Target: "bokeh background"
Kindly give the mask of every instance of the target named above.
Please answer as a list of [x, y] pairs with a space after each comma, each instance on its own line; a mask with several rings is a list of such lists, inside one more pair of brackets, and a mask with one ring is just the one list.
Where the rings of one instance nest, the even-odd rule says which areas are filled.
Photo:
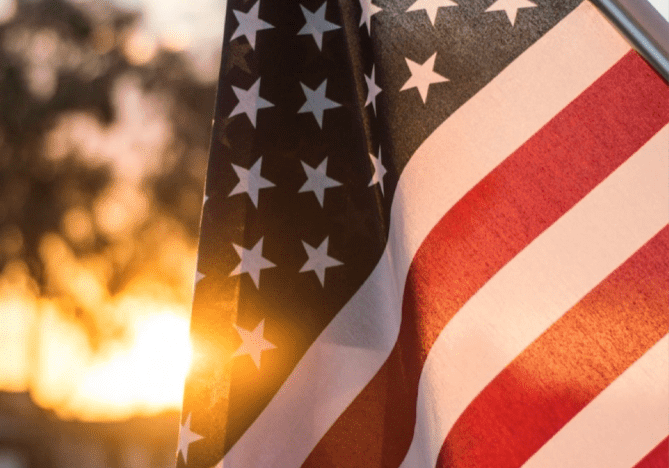
[[[0, 0], [0, 468], [118, 467], [153, 468], [174, 466], [183, 382], [192, 358], [188, 332], [199, 224], [224, 20], [224, 0]], [[669, 0], [651, 0], [664, 17], [669, 17]]]
[[174, 465], [183, 383], [191, 358], [188, 331], [199, 223], [224, 19], [224, 0], [192, 0], [134, 1], [0, 0], [0, 468], [54, 467], [165, 467]]

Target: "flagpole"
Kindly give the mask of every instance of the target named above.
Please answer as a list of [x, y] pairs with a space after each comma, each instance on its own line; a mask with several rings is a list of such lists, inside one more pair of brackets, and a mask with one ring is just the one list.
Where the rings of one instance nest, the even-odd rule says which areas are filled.
[[665, 79], [669, 82], [669, 24], [646, 0], [594, 0], [594, 2], [625, 36], [630, 40], [633, 45], [644, 57]]

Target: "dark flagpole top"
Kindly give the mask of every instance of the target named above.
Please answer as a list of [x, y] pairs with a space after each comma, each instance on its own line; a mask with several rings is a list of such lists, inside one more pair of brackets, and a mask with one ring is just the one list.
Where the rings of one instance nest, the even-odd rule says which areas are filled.
[[615, 25], [630, 40], [633, 45], [664, 78], [669, 82], [669, 24], [657, 11], [652, 5], [645, 0], [594, 0], [594, 2]]

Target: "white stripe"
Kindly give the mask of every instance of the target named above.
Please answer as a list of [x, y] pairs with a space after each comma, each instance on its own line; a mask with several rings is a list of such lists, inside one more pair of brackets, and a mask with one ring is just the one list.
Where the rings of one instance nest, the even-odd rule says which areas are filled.
[[519, 354], [576, 303], [668, 223], [669, 186], [666, 180], [669, 169], [669, 126], [666, 126], [628, 160], [504, 267], [470, 299], [441, 332], [429, 353], [420, 378], [417, 406], [417, 419], [412, 444], [402, 466], [414, 468], [435, 466], [439, 452], [448, 433], [457, 419], [478, 394]]
[[525, 463], [524, 468], [557, 468], [572, 467], [595, 468], [629, 468], [635, 465], [669, 435], [669, 343], [669, 339], [666, 335], [592, 401]]
[[482, 178], [521, 145], [624, 55], [630, 48], [591, 4], [585, 2], [531, 47], [474, 97], [459, 109], [438, 128], [417, 151], [403, 171], [393, 201], [388, 245], [373, 273], [312, 345], [264, 411], [243, 435], [225, 457], [226, 468], [253, 466], [289, 468], [300, 465], [339, 416], [373, 377], [387, 358], [395, 344], [400, 328], [402, 296], [407, 273], [414, 255], [431, 229], [448, 210]]

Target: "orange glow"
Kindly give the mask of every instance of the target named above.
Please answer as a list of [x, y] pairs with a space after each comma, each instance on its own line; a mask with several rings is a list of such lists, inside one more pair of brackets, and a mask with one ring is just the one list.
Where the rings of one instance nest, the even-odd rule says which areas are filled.
[[160, 312], [154, 315], [138, 319], [135, 324], [134, 335], [128, 345], [115, 344], [96, 356], [89, 352], [83, 354], [85, 334], [70, 324], [53, 320], [53, 315], [47, 317], [41, 332], [46, 335], [42, 343], [44, 370], [38, 374], [41, 380], [33, 393], [34, 399], [43, 406], [55, 408], [57, 413], [64, 418], [75, 417], [86, 420], [116, 419], [138, 414], [152, 414], [168, 408], [180, 408], [184, 380], [190, 364], [192, 352], [188, 337], [188, 323], [186, 319], [168, 312]]
[[28, 387], [30, 364], [30, 356], [29, 352], [31, 340], [31, 333], [35, 327], [35, 316], [32, 302], [26, 298], [8, 291], [1, 291], [0, 297], [0, 338], [0, 388], [10, 391], [25, 391]]
[[[98, 420], [117, 420], [136, 415], [149, 415], [181, 407], [184, 381], [191, 362], [192, 350], [189, 338], [189, 316], [196, 248], [176, 221], [158, 217], [152, 228], [145, 231], [142, 240], [128, 239], [128, 232], [119, 233], [105, 252], [78, 257], [63, 236], [55, 233], [46, 234], [41, 240], [39, 252], [45, 266], [47, 296], [40, 292], [26, 265], [18, 260], [8, 263], [0, 274], [0, 372], [0, 389], [7, 391], [29, 391], [38, 405], [53, 409], [63, 419]], [[133, 267], [134, 272], [121, 290], [112, 293], [107, 287], [117, 261], [130, 261], [132, 254], [123, 253], [126, 248], [146, 252], [145, 262]], [[63, 224], [66, 231], [78, 232], [76, 226], [86, 216], [76, 208], [67, 212]]]
[[135, 412], [144, 410], [153, 411], [181, 402], [184, 381], [191, 361], [192, 351], [189, 341], [187, 320], [170, 313], [162, 313], [138, 320], [133, 346], [128, 349], [116, 351], [111, 360], [93, 366], [83, 381], [80, 391], [81, 395], [99, 402], [105, 402], [111, 411], [121, 407], [128, 401], [136, 401], [136, 408], [129, 408]]

